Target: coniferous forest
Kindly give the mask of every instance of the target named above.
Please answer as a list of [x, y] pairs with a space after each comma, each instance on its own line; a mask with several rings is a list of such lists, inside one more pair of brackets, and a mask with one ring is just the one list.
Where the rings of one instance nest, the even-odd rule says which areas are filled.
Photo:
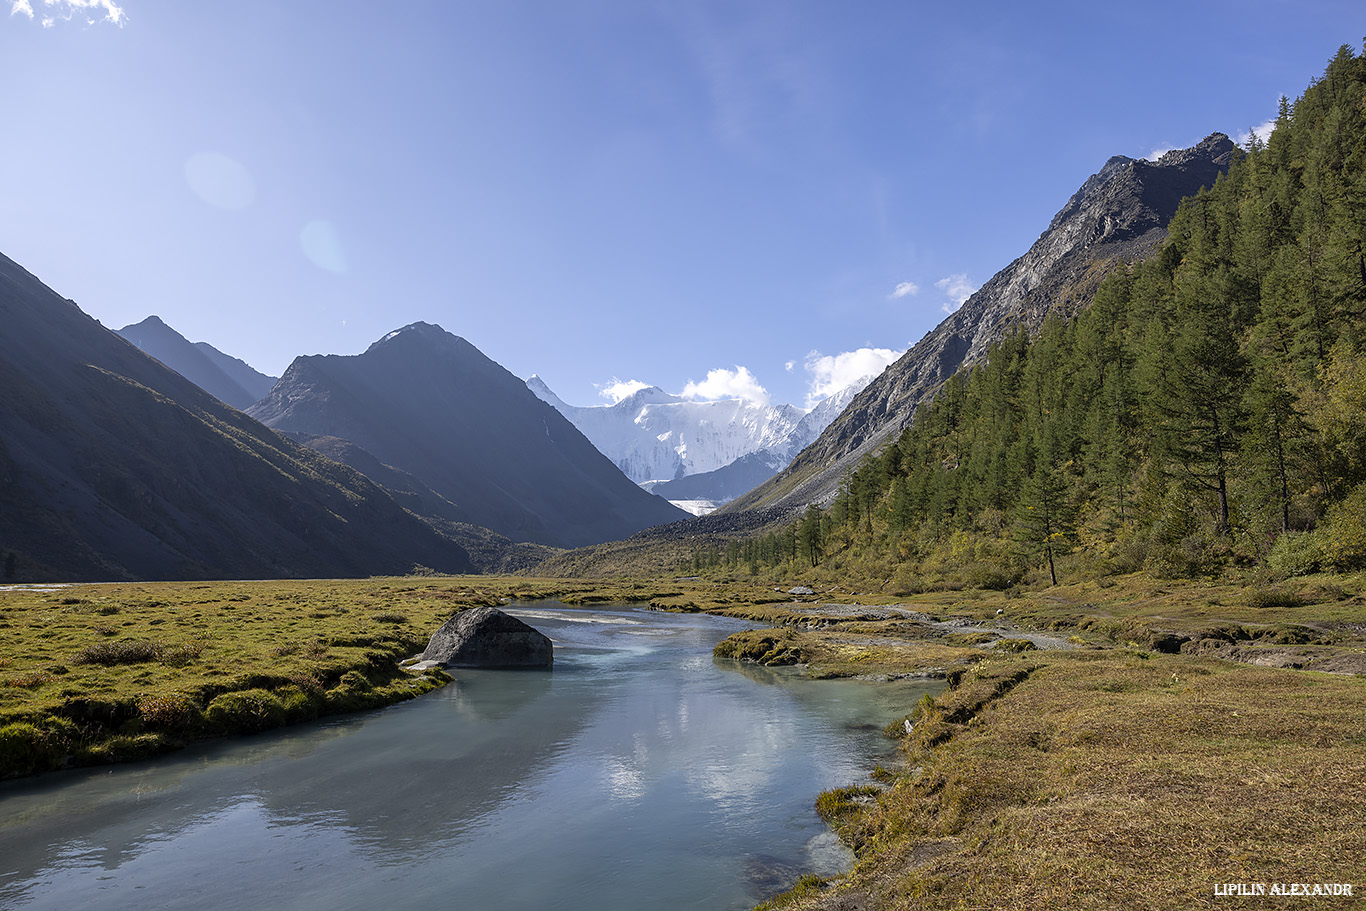
[[1164, 576], [1202, 576], [1244, 566], [1274, 577], [1366, 567], [1366, 96], [1366, 59], [1344, 45], [1297, 102], [1282, 99], [1274, 130], [1264, 143], [1253, 135], [1217, 184], [1183, 203], [1157, 256], [1116, 270], [1077, 317], [1053, 319], [1033, 338], [1021, 330], [999, 342], [986, 361], [953, 376], [896, 440], [853, 472], [834, 501], [776, 533], [696, 555], [694, 564], [757, 571], [776, 566], [891, 580], [904, 591], [938, 583], [1003, 589], [1027, 578], [1042, 582], [1145, 569]]

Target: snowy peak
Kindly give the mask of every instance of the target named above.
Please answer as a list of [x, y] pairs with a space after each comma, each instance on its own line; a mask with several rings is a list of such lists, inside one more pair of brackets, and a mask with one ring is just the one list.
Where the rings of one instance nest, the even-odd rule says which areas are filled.
[[[526, 381], [530, 390], [565, 416], [632, 480], [645, 486], [699, 476], [689, 488], [697, 497], [733, 498], [738, 477], [758, 483], [785, 465], [820, 433], [873, 377], [870, 376], [821, 401], [810, 411], [788, 404], [766, 405], [739, 398], [699, 401], [668, 393], [657, 386], [642, 387], [614, 404], [583, 407], [566, 404], [537, 375]], [[743, 460], [744, 470], [717, 473]], [[707, 484], [716, 488], [709, 496]]]
[[526, 382], [527, 387], [539, 398], [543, 401], [559, 409], [564, 403], [555, 395], [538, 375], [533, 374]]
[[635, 391], [610, 407], [626, 411], [633, 411], [648, 405], [656, 405], [678, 403], [687, 401], [681, 397], [672, 395], [657, 386], [650, 386]]

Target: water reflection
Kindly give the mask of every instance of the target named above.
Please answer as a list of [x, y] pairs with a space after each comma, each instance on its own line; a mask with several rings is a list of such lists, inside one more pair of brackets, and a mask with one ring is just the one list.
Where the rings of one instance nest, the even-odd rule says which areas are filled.
[[92, 903], [102, 908], [256, 908], [284, 904], [298, 908], [367, 908], [400, 901], [487, 908], [745, 908], [808, 870], [833, 872], [849, 859], [811, 811], [817, 790], [861, 780], [887, 745], [878, 732], [881, 722], [909, 710], [925, 688], [808, 681], [712, 661], [710, 647], [743, 623], [696, 615], [661, 615], [620, 608], [583, 611], [541, 605], [518, 613], [557, 642], [553, 672], [458, 671], [456, 683], [413, 702], [374, 713], [206, 747], [146, 764], [49, 776], [0, 788], [0, 906], [45, 909]]

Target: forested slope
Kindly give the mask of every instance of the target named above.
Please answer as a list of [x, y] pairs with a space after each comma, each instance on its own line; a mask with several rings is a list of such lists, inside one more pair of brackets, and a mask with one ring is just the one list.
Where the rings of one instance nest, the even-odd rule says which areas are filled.
[[1088, 308], [1072, 319], [1053, 318], [1035, 339], [1020, 331], [996, 346], [985, 363], [956, 373], [896, 441], [860, 464], [828, 511], [814, 511], [784, 532], [698, 556], [700, 566], [719, 561], [755, 567], [795, 559], [806, 565], [898, 578], [905, 587], [936, 578], [981, 585], [1008, 585], [1033, 570], [1056, 574], [1060, 557], [1087, 573], [1145, 568], [1169, 575], [1202, 574], [1231, 564], [1260, 565], [1280, 575], [1366, 566], [1366, 129], [1366, 60], [1345, 45], [1297, 102], [1284, 101], [1268, 141], [1250, 140], [1215, 186], [1184, 201], [1155, 257], [1108, 277]]

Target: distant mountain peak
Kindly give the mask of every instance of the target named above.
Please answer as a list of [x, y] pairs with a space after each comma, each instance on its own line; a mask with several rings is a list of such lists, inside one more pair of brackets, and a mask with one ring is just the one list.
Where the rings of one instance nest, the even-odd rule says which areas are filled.
[[275, 383], [277, 378], [262, 374], [244, 362], [222, 352], [205, 342], [190, 342], [158, 316], [152, 314], [140, 322], [126, 326], [116, 333], [127, 341], [227, 404], [243, 410], [263, 397]]
[[660, 387], [651, 385], [637, 390], [622, 399], [612, 407], [628, 410], [651, 404], [660, 404], [684, 401], [681, 397], [668, 393]]
[[635, 486], [558, 411], [537, 398], [532, 389], [468, 342], [431, 323], [416, 322], [387, 334], [358, 356], [298, 357], [271, 393], [248, 412], [276, 430], [345, 440], [392, 468], [406, 472], [461, 510], [466, 520], [516, 540], [561, 546], [580, 546], [623, 537], [648, 526], [677, 520], [683, 514]]
[[426, 339], [439, 342], [444, 342], [452, 340], [463, 341], [453, 334], [438, 325], [421, 321], [416, 321], [388, 333], [370, 345], [367, 351], [375, 349], [401, 339], [405, 341], [416, 339]]
[[761, 405], [739, 397], [702, 401], [671, 394], [656, 386], [643, 386], [613, 404], [579, 407], [566, 404], [536, 375], [525, 381], [531, 392], [565, 416], [630, 478], [650, 490], [652, 485], [692, 478], [697, 480], [677, 487], [679, 499], [729, 500], [772, 475], [810, 442], [873, 377], [868, 376], [828, 396], [810, 410], [786, 404]]
[[540, 399], [563, 413], [569, 406], [560, 399], [538, 375], [534, 374], [525, 381], [529, 390]]

